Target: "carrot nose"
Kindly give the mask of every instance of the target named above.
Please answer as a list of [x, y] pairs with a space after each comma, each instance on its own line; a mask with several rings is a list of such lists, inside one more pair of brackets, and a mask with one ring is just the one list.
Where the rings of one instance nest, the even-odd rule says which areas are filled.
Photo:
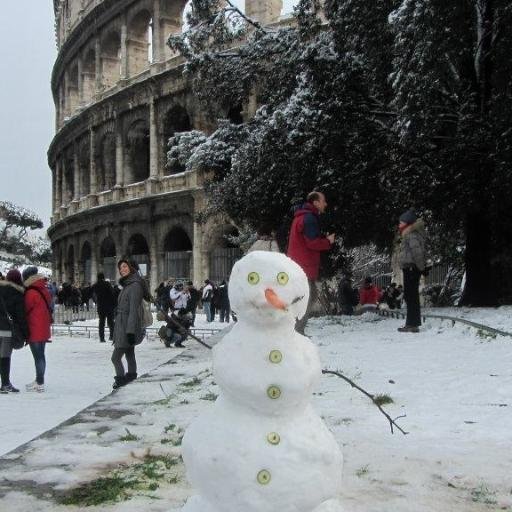
[[268, 287], [265, 291], [265, 297], [268, 303], [277, 309], [286, 310], [287, 306], [280, 298], [275, 292], [273, 289], [269, 288]]

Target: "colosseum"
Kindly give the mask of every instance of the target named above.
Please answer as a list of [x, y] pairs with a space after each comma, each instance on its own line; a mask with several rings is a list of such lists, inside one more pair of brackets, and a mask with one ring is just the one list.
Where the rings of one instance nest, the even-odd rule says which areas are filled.
[[[47, 153], [52, 173], [52, 222], [48, 231], [53, 251], [53, 274], [56, 281], [81, 283], [94, 281], [97, 272], [103, 271], [109, 279], [116, 279], [116, 259], [127, 254], [139, 263], [152, 288], [168, 277], [191, 279], [198, 284], [206, 277], [219, 281], [227, 276], [241, 251], [229, 244], [226, 236], [236, 230], [229, 222], [218, 219], [204, 224], [196, 223], [196, 215], [204, 207], [203, 176], [196, 172], [171, 172], [166, 166], [167, 141], [176, 132], [194, 129], [210, 133], [216, 126], [199, 108], [183, 75], [183, 59], [172, 53], [165, 43], [169, 35], [182, 31], [188, 2], [184, 0], [54, 0], [55, 21], [58, 55], [52, 71], [51, 85], [56, 109], [56, 134]], [[245, 13], [264, 24], [279, 22], [283, 0], [245, 0]], [[243, 119], [249, 115], [247, 109], [232, 107], [229, 115]]]

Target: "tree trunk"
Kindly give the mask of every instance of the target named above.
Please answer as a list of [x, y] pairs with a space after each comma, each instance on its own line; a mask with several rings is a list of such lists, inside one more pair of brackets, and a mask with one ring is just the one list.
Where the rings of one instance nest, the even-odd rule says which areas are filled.
[[465, 267], [466, 273], [466, 280], [464, 290], [461, 298], [460, 305], [469, 306], [493, 306], [497, 305], [496, 292], [493, 288], [491, 272], [491, 227], [485, 211], [481, 211], [468, 214], [465, 227], [466, 235]]

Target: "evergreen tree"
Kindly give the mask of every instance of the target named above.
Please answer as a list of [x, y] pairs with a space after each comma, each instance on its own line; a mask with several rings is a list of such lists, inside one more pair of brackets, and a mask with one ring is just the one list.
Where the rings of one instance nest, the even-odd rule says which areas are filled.
[[25, 254], [29, 245], [27, 239], [28, 231], [42, 228], [43, 224], [40, 218], [34, 212], [6, 201], [0, 201], [0, 249], [13, 254]]
[[[390, 247], [399, 213], [412, 206], [424, 215], [434, 235], [436, 254], [455, 262], [463, 249], [467, 276], [463, 302], [474, 305], [495, 304], [497, 284], [490, 276], [501, 265], [501, 284], [510, 273], [505, 264], [512, 237], [510, 200], [512, 131], [507, 123], [511, 107], [511, 59], [507, 51], [512, 39], [510, 4], [504, 0], [464, 0], [458, 3], [435, 0], [324, 0], [326, 24], [321, 21], [319, 0], [302, 0], [296, 9], [296, 25], [278, 29], [262, 27], [243, 16], [228, 0], [193, 0], [189, 33], [171, 38], [169, 44], [187, 57], [187, 73], [194, 91], [212, 117], [226, 117], [231, 106], [242, 105], [251, 115], [246, 124], [221, 123], [209, 138], [182, 137], [184, 149], [174, 148], [170, 163], [180, 154], [186, 169], [214, 170], [207, 192], [211, 213], [225, 212], [240, 225], [277, 224], [308, 191], [320, 187], [331, 202], [326, 222], [329, 230], [340, 234], [346, 247], [374, 242], [380, 247]], [[249, 106], [259, 105], [253, 116]]]
[[497, 282], [492, 279], [492, 260], [505, 251], [510, 251], [511, 233], [510, 191], [512, 184], [511, 162], [512, 134], [509, 118], [512, 111], [512, 60], [509, 52], [512, 42], [512, 5], [506, 0], [468, 0], [457, 2], [447, 2], [439, 0], [405, 0], [390, 18], [396, 35], [393, 65], [393, 106], [397, 112], [395, 128], [400, 149], [392, 183], [403, 192], [411, 204], [424, 205], [447, 238], [457, 239], [462, 232], [465, 246], [466, 286], [461, 300], [466, 305], [493, 305], [496, 301]]

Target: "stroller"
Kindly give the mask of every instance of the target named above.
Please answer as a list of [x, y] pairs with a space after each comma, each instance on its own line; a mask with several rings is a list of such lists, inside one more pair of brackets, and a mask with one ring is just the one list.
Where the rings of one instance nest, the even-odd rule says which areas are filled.
[[166, 325], [160, 328], [158, 334], [164, 344], [168, 349], [172, 346], [180, 348], [180, 347], [184, 347], [183, 342], [187, 339], [192, 322], [192, 317], [191, 313], [184, 310], [179, 310], [177, 314], [171, 312], [171, 315], [165, 314]]

